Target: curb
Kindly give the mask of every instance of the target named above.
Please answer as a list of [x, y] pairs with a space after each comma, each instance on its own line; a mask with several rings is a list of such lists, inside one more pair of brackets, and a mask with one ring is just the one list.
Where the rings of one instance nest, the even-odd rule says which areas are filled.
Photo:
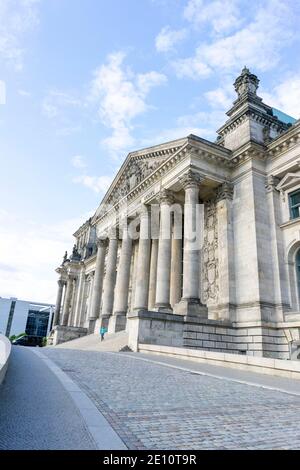
[[38, 350], [29, 347], [32, 353], [36, 354], [55, 375], [58, 379], [66, 391], [71, 397], [82, 417], [88, 430], [96, 444], [98, 450], [128, 450], [124, 443], [92, 401], [68, 375], [64, 372], [50, 359]]

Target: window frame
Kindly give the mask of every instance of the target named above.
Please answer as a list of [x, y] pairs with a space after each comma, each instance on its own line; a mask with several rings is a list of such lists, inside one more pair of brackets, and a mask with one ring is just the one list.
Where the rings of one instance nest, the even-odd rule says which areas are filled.
[[[290, 220], [294, 220], [300, 217], [300, 202], [297, 204], [292, 205], [292, 197], [296, 194], [298, 193], [300, 196], [300, 188], [298, 188], [288, 193], [288, 200], [289, 208]], [[293, 211], [294, 209], [298, 209], [298, 214], [297, 216], [293, 216]]]

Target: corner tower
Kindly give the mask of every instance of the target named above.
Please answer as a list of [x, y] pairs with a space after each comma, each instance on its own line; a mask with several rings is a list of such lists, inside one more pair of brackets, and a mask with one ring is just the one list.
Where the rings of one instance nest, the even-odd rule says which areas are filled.
[[246, 67], [244, 67], [241, 73], [234, 82], [234, 87], [238, 97], [234, 102], [230, 110], [226, 113], [229, 118], [223, 126], [218, 131], [218, 143], [229, 149], [234, 151], [239, 148], [248, 143], [253, 142], [264, 145], [268, 143], [273, 139], [277, 137], [283, 132], [288, 129], [289, 125], [275, 116], [272, 108], [264, 103], [262, 99], [257, 94], [259, 83], [259, 78]]

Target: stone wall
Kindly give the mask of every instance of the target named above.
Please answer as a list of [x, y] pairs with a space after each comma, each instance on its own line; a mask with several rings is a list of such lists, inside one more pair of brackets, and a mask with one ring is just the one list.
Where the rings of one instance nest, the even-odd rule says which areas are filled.
[[56, 346], [55, 345], [63, 343], [67, 341], [70, 341], [81, 337], [87, 335], [88, 331], [86, 328], [66, 326], [64, 326], [56, 325], [51, 332], [50, 336], [48, 337], [47, 344]]
[[150, 344], [182, 347], [210, 351], [280, 359], [291, 359], [292, 344], [300, 340], [300, 328], [283, 325], [279, 327], [274, 324], [260, 324], [256, 323], [242, 324], [234, 324], [228, 321], [207, 320], [195, 317], [186, 317], [178, 315], [156, 312], [142, 311], [144, 312], [131, 313], [128, 318], [129, 347], [137, 352], [140, 344]]
[[273, 358], [290, 359], [290, 345], [284, 328], [257, 326], [247, 326], [246, 328], [242, 325], [238, 326], [222, 325], [218, 322], [211, 321], [203, 323], [189, 321], [185, 324], [183, 341], [184, 347], [194, 348], [211, 351], [241, 354], [245, 354], [253, 356], [261, 356]]

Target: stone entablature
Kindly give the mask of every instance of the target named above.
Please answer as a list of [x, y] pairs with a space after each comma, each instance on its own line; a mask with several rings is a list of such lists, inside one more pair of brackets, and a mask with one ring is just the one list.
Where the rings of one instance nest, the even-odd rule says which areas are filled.
[[[57, 271], [60, 276], [56, 321], [65, 328], [85, 328], [87, 332], [98, 332], [100, 325], [108, 327], [109, 333], [128, 328], [134, 330], [144, 324], [151, 330], [152, 341], [157, 344], [164, 337], [164, 341], [211, 350], [233, 351], [287, 358], [291, 349], [291, 341], [284, 336], [282, 348], [270, 331], [283, 331], [279, 324], [290, 311], [290, 323], [300, 316], [300, 305], [295, 276], [295, 254], [299, 243], [300, 220], [289, 224], [288, 193], [300, 184], [299, 121], [290, 127], [274, 116], [271, 109], [256, 95], [258, 78], [245, 69], [235, 84], [239, 96], [228, 113], [229, 119], [219, 132], [221, 137], [216, 144], [193, 135], [171, 142], [129, 154], [94, 216], [75, 232], [77, 243], [70, 258], [66, 257]], [[250, 322], [262, 330], [262, 335], [248, 333], [246, 341], [242, 332], [243, 325]], [[213, 332], [199, 331], [206, 321], [206, 327], [214, 328]], [[273, 322], [274, 328], [266, 327], [267, 322]], [[290, 330], [296, 334], [296, 326], [291, 325]], [[246, 349], [239, 347], [243, 342], [248, 344]], [[202, 225], [196, 225], [203, 215]], [[222, 334], [222, 327], [228, 332]], [[271, 344], [278, 344], [272, 350]]]

